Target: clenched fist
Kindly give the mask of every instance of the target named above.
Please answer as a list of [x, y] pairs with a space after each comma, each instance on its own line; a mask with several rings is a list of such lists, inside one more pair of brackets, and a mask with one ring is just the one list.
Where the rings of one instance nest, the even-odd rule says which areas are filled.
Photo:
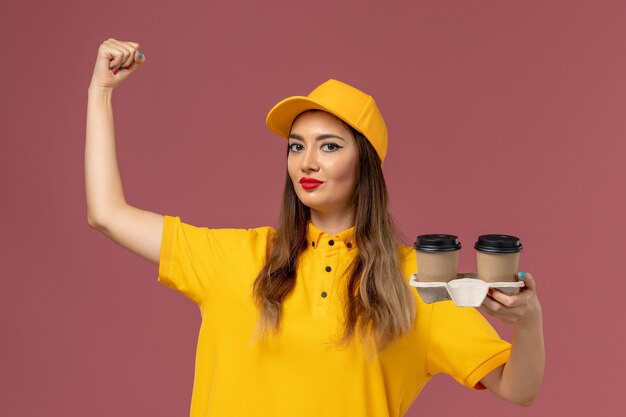
[[113, 90], [140, 66], [145, 61], [145, 57], [139, 49], [139, 44], [134, 42], [125, 42], [110, 38], [102, 43], [99, 48], [93, 74], [89, 88], [100, 88]]

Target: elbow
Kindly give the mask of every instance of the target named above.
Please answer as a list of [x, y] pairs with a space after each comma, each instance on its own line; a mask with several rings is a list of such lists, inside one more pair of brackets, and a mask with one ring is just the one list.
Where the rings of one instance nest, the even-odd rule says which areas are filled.
[[531, 389], [523, 390], [505, 390], [501, 391], [497, 390], [492, 392], [499, 398], [512, 404], [528, 407], [532, 406], [534, 404], [536, 397], [538, 393], [538, 389], [527, 387]]
[[532, 398], [525, 400], [519, 403], [518, 404], [525, 407], [529, 407], [532, 406], [535, 400], [535, 399], [533, 396]]
[[88, 226], [93, 229], [97, 230], [101, 230], [100, 226], [95, 222], [89, 218], [88, 217], [87, 222]]
[[121, 210], [127, 206], [109, 206], [105, 208], [92, 209], [88, 207], [87, 212], [87, 222], [90, 227], [103, 233], [108, 234], [110, 230], [116, 226], [117, 220], [125, 213]]
[[87, 205], [87, 222], [90, 227], [97, 230], [102, 232], [106, 232], [109, 228], [115, 216], [119, 213], [118, 206], [112, 206], [102, 207], [98, 206], [98, 207]]
[[513, 398], [507, 399], [512, 403], [526, 407], [528, 407], [532, 406], [535, 401], [536, 395], [536, 394], [529, 395], [531, 396]]
[[87, 222], [88, 226], [94, 229], [98, 229], [98, 224], [94, 218], [92, 216], [88, 215], [87, 218]]
[[105, 228], [104, 224], [106, 223], [103, 221], [101, 216], [99, 216], [92, 212], [88, 212], [87, 217], [87, 223], [91, 228], [99, 231], [103, 231]]

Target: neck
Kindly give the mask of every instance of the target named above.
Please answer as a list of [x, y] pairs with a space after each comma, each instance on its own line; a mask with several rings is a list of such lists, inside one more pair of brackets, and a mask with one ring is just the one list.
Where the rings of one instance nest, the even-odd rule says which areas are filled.
[[348, 211], [340, 212], [322, 212], [311, 209], [310, 213], [311, 217], [311, 222], [319, 229], [330, 235], [336, 234], [354, 226], [354, 217], [352, 213]]

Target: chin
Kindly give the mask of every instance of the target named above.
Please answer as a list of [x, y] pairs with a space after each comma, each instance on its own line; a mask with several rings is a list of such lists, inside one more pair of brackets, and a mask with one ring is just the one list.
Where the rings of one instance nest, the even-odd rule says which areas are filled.
[[327, 211], [328, 207], [324, 204], [322, 202], [318, 201], [310, 196], [302, 196], [298, 195], [298, 198], [300, 202], [311, 210], [316, 211]]

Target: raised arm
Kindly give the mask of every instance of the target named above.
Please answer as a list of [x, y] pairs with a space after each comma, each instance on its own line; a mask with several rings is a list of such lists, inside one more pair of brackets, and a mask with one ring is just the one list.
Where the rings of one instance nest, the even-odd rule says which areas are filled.
[[113, 90], [142, 64], [146, 60], [139, 50], [139, 44], [108, 39], [100, 45], [91, 82], [88, 91], [85, 155], [85, 176], [87, 211], [87, 219], [90, 226], [102, 232], [117, 243], [153, 263], [158, 264], [159, 259], [164, 216], [128, 205], [125, 198], [117, 162], [112, 103]]

